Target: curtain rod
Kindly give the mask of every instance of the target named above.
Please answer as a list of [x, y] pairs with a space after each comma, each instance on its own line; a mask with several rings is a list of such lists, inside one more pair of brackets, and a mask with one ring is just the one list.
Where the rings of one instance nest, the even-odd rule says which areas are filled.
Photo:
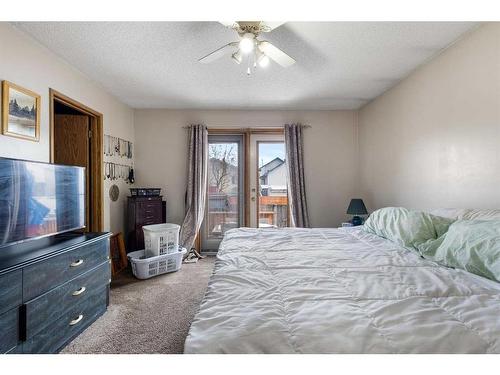
[[[210, 129], [239, 130], [263, 130], [270, 129], [268, 130], [280, 129], [284, 129], [284, 126], [280, 127], [256, 127], [244, 128], [240, 128], [226, 127], [228, 128], [222, 127], [207, 127], [210, 131]], [[303, 128], [310, 128], [313, 126], [309, 125], [302, 125]], [[184, 126], [181, 128], [185, 129], [189, 129], [191, 127], [189, 126]]]

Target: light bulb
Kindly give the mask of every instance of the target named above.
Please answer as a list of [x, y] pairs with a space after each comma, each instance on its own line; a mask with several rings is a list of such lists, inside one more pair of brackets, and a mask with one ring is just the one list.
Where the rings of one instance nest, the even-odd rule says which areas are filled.
[[268, 66], [270, 61], [268, 56], [264, 55], [259, 59], [259, 66], [263, 68], [267, 67]]
[[246, 54], [250, 53], [254, 48], [254, 40], [252, 37], [244, 36], [239, 43], [239, 48], [241, 51], [242, 52]]

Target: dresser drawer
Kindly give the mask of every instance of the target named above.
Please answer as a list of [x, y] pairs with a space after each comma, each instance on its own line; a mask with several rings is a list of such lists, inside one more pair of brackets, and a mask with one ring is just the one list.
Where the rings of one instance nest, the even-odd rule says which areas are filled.
[[101, 289], [94, 295], [88, 295], [86, 299], [73, 306], [67, 314], [53, 322], [44, 329], [23, 343], [23, 353], [54, 353], [58, 351], [77, 335], [80, 333], [106, 311], [107, 291], [107, 287]]
[[109, 241], [107, 239], [89, 244], [26, 267], [23, 272], [23, 300], [28, 301], [73, 278], [95, 267], [109, 259]]
[[157, 201], [145, 202], [137, 202], [135, 212], [136, 217], [135, 220], [136, 224], [143, 225], [154, 224], [162, 222], [162, 200], [155, 200]]
[[142, 226], [147, 225], [159, 224], [162, 222], [161, 211], [158, 215], [144, 214], [144, 215], [136, 219], [136, 228], [140, 228], [142, 231]]
[[152, 221], [156, 222], [161, 221], [162, 213], [161, 205], [159, 208], [145, 210], [144, 212], [143, 219], [144, 224], [145, 224]]
[[52, 321], [62, 316], [67, 316], [73, 307], [81, 301], [90, 296], [102, 293], [102, 289], [108, 285], [110, 280], [110, 265], [108, 261], [95, 268], [44, 294], [26, 303], [26, 337], [29, 338], [45, 328]]
[[157, 217], [157, 216], [152, 215], [150, 216], [145, 216], [141, 217], [141, 219], [137, 221], [136, 230], [141, 230], [142, 232], [142, 227], [146, 225], [152, 225], [161, 223], [161, 217]]
[[12, 350], [16, 346], [18, 342], [19, 313], [17, 307], [0, 315], [0, 353], [5, 353]]
[[22, 345], [17, 345], [17, 346], [13, 348], [9, 351], [6, 353], [4, 354], [23, 354], [22, 347]]
[[0, 276], [0, 314], [13, 308], [19, 306], [22, 302], [22, 273], [21, 269], [16, 271], [13, 271]]

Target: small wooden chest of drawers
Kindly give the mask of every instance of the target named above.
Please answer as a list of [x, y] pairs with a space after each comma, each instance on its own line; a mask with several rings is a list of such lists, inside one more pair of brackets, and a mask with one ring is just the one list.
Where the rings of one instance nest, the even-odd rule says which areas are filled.
[[29, 243], [27, 247], [19, 245], [3, 250], [0, 259], [0, 353], [56, 353], [105, 312], [108, 304], [110, 276], [109, 247], [109, 235], [105, 233], [69, 234], [53, 239], [45, 239], [38, 242], [44, 246], [37, 246], [35, 242]]
[[127, 228], [127, 251], [130, 252], [144, 249], [144, 237], [142, 227], [145, 225], [159, 224], [165, 222], [165, 212], [164, 203], [161, 196], [135, 196], [131, 197], [128, 197], [127, 210], [128, 219]]

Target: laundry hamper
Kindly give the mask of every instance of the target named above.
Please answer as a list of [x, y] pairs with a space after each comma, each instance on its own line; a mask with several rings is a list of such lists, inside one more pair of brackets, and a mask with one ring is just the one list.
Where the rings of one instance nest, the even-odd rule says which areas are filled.
[[161, 255], [153, 257], [145, 257], [145, 250], [141, 250], [129, 253], [128, 257], [131, 264], [134, 276], [140, 279], [147, 279], [158, 275], [178, 271], [182, 265], [183, 256], [188, 251], [184, 248], [178, 248], [175, 252], [168, 254]]
[[147, 225], [142, 227], [144, 233], [145, 255], [151, 257], [167, 254], [175, 253], [178, 249], [180, 225], [175, 224], [165, 223], [163, 224]]

